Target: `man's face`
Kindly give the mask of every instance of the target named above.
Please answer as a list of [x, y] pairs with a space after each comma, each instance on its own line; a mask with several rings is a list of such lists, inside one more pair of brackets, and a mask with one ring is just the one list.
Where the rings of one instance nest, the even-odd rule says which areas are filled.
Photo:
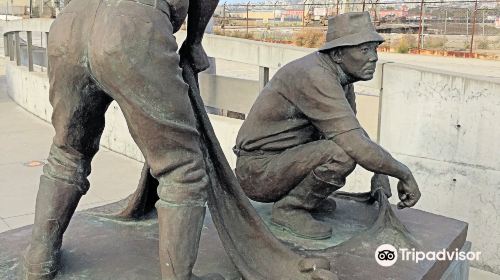
[[372, 79], [375, 71], [376, 65], [377, 60], [378, 62], [377, 48], [379, 44], [378, 42], [368, 42], [355, 46], [343, 47], [337, 51], [334, 55], [334, 59], [341, 67], [344, 72], [349, 75], [356, 80], [360, 80], [364, 81]]

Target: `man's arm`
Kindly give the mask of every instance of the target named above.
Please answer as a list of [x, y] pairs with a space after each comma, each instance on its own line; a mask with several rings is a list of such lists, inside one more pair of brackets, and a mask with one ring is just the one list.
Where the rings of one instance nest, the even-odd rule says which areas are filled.
[[209, 63], [208, 58], [201, 44], [203, 37], [204, 31], [218, 4], [218, 0], [190, 0], [189, 4], [187, 30], [187, 36], [180, 50], [181, 57], [184, 59], [188, 59], [195, 72], [201, 72], [209, 67]]
[[[387, 196], [390, 197], [392, 196], [389, 180], [387, 175], [378, 173], [375, 172], [371, 180], [372, 191], [377, 188], [382, 188]], [[350, 84], [345, 86], [344, 87], [345, 95], [348, 102], [355, 115], [357, 114], [356, 95], [354, 89], [354, 84]], [[370, 139], [370, 137], [366, 131], [362, 128], [361, 128], [365, 136]]]
[[189, 3], [188, 18], [187, 33], [186, 42], [190, 44], [201, 44], [201, 43], [205, 29], [213, 14], [218, 4], [219, 0], [190, 0]]
[[335, 136], [333, 139], [341, 148], [359, 164], [366, 169], [374, 172], [388, 175], [399, 179], [398, 188], [399, 196], [401, 203], [397, 205], [401, 208], [414, 206], [421, 196], [420, 192], [413, 176], [408, 167], [396, 160], [385, 150], [367, 137], [362, 129], [355, 129]]
[[348, 102], [355, 115], [357, 114], [356, 97], [353, 84], [349, 84], [345, 86], [344, 87], [345, 95]]

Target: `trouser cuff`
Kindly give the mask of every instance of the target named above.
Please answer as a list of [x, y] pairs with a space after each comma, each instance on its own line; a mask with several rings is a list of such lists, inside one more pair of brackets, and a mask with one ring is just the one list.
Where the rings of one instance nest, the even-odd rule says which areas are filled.
[[206, 207], [206, 200], [205, 202], [197, 201], [193, 202], [193, 201], [186, 202], [188, 201], [180, 202], [173, 202], [165, 201], [160, 199], [155, 203], [155, 207], [158, 208], [164, 208], [183, 207]]

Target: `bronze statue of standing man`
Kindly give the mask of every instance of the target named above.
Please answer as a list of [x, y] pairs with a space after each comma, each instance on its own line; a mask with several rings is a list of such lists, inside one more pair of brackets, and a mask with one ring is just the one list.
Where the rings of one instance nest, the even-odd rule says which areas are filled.
[[[162, 278], [181, 280], [201, 279], [192, 274], [192, 268], [196, 260], [198, 244], [204, 218], [207, 195], [208, 180], [195, 118], [188, 94], [188, 85], [184, 82], [174, 33], [178, 30], [189, 12], [187, 38], [180, 50], [183, 58], [189, 60], [194, 70], [198, 72], [208, 67], [208, 61], [201, 44], [202, 37], [205, 27], [217, 5], [218, 0], [72, 0], [51, 26], [48, 44], [50, 93], [50, 101], [54, 109], [52, 118], [55, 134], [47, 164], [44, 168], [37, 197], [35, 219], [31, 243], [24, 257], [24, 278], [32, 280], [39, 279], [52, 279], [59, 269], [60, 253], [63, 235], [82, 195], [90, 188], [87, 178], [91, 171], [91, 162], [99, 147], [100, 138], [105, 124], [104, 115], [110, 103], [115, 100], [122, 109], [132, 136], [144, 155], [153, 175], [159, 181], [158, 192], [160, 199], [157, 203], [160, 237], [160, 255]], [[220, 279], [220, 275], [202, 279]]]

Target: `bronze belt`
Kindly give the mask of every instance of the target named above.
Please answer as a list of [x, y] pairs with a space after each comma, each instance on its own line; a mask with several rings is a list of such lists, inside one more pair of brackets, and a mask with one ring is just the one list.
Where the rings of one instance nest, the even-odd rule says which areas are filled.
[[233, 147], [232, 149], [235, 155], [239, 156], [237, 157], [244, 156], [253, 156], [270, 155], [274, 155], [279, 154], [284, 151], [265, 151], [261, 150], [247, 151]]

